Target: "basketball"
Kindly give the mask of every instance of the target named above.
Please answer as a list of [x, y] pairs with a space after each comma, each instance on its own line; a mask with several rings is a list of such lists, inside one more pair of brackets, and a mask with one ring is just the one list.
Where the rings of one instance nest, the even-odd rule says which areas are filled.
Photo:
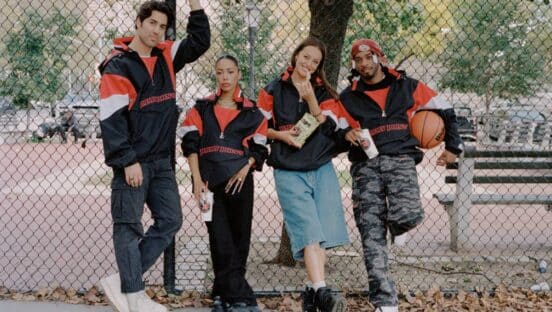
[[411, 134], [420, 142], [419, 147], [426, 149], [432, 148], [440, 144], [444, 140], [445, 132], [445, 128], [443, 119], [436, 113], [431, 111], [418, 111], [411, 120], [410, 123]]

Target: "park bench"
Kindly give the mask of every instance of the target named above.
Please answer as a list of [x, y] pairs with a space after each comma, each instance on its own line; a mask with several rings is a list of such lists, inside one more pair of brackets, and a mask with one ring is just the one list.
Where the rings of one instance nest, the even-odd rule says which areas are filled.
[[447, 165], [447, 169], [456, 170], [456, 175], [445, 176], [445, 183], [456, 184], [456, 192], [444, 193], [437, 193], [433, 195], [444, 207], [449, 216], [451, 239], [451, 250], [458, 251], [469, 243], [470, 231], [470, 210], [473, 205], [544, 205], [548, 211], [552, 211], [552, 194], [548, 192], [543, 192], [541, 188], [536, 188], [536, 191], [517, 194], [512, 194], [509, 187], [506, 192], [486, 193], [474, 193], [474, 184], [516, 184], [518, 189], [524, 184], [552, 184], [552, 151], [536, 151], [532, 150], [522, 151], [477, 150], [472, 147], [465, 150], [456, 163]]

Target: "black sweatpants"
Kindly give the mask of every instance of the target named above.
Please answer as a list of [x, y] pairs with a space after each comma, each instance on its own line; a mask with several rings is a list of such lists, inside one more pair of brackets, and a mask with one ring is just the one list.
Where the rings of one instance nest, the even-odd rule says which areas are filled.
[[241, 192], [233, 194], [224, 192], [226, 182], [213, 189], [214, 199], [212, 221], [206, 222], [209, 234], [211, 254], [215, 276], [213, 291], [213, 296], [219, 296], [225, 301], [229, 303], [243, 302], [249, 305], [257, 305], [252, 289], [245, 278], [247, 258], [249, 253], [251, 233], [253, 204], [253, 197], [254, 185], [251, 172], [245, 179]]

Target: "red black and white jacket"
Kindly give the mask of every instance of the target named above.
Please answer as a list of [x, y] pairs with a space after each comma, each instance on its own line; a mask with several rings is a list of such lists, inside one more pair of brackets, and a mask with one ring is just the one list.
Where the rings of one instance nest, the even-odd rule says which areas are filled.
[[[307, 140], [302, 147], [298, 149], [278, 140], [270, 141], [271, 151], [266, 164], [281, 169], [304, 171], [316, 169], [328, 162], [340, 152], [338, 145], [338, 131], [352, 127], [356, 127], [357, 124], [346, 111], [338, 100], [333, 98], [327, 91], [320, 81], [315, 79], [313, 83], [314, 91], [322, 112], [327, 118]], [[293, 68], [289, 67], [282, 75], [271, 82], [259, 92], [258, 106], [269, 121], [269, 128], [281, 131], [289, 130], [309, 111], [307, 103], [300, 101], [298, 92], [291, 81]]]
[[268, 150], [266, 146], [268, 125], [267, 120], [253, 102], [243, 96], [238, 87], [234, 95], [234, 100], [238, 105], [237, 109], [226, 108], [215, 105], [218, 98], [219, 92], [204, 99], [197, 100], [195, 105], [187, 113], [186, 117], [178, 131], [178, 135], [182, 140], [181, 146], [184, 156], [188, 157], [192, 153], [198, 153], [200, 171], [203, 181], [207, 181], [210, 189], [224, 183], [246, 164], [251, 156], [255, 159], [254, 169], [260, 171], [268, 155]]
[[[386, 78], [380, 83], [373, 85], [368, 85], [358, 76], [354, 76], [350, 79], [352, 84], [340, 93], [340, 99], [346, 109], [352, 117], [360, 123], [361, 128], [369, 129], [380, 155], [395, 155], [406, 154], [412, 156], [416, 163], [421, 161], [424, 153], [418, 149], [419, 142], [410, 133], [409, 121], [418, 110], [432, 110], [436, 112], [443, 118], [445, 125], [445, 148], [455, 154], [460, 154], [463, 149], [463, 143], [458, 133], [455, 111], [451, 104], [422, 82], [408, 77], [402, 72], [383, 67]], [[361, 148], [353, 146], [349, 152], [349, 159], [353, 162], [366, 160], [367, 156]]]
[[208, 19], [203, 10], [191, 11], [187, 28], [187, 38], [180, 41], [164, 41], [153, 48], [149, 61], [153, 62], [149, 68], [144, 60], [135, 52], [129, 49], [128, 45], [133, 38], [120, 38], [114, 40], [115, 47], [99, 68], [102, 75], [100, 87], [100, 123], [106, 164], [114, 168], [123, 168], [137, 162], [149, 161], [174, 155], [176, 138], [176, 130], [179, 115], [176, 104], [176, 81], [175, 74], [183, 68], [186, 63], [194, 62], [210, 47], [210, 32]]

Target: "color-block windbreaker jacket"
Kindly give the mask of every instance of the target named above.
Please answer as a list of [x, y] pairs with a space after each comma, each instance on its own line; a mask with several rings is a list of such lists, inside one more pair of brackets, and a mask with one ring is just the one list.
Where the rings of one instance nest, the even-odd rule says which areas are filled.
[[253, 157], [255, 161], [253, 169], [260, 171], [268, 154], [268, 150], [266, 146], [267, 126], [267, 121], [253, 102], [243, 96], [238, 87], [233, 99], [238, 105], [238, 109], [225, 116], [217, 115], [215, 104], [218, 98], [217, 94], [197, 101], [194, 107], [189, 110], [184, 121], [178, 131], [178, 135], [182, 140], [181, 146], [184, 156], [188, 157], [192, 153], [198, 153], [200, 171], [203, 181], [208, 182], [209, 188], [213, 188], [229, 179], [248, 162], [249, 157]]
[[[305, 171], [317, 169], [328, 162], [344, 150], [338, 145], [341, 132], [350, 127], [357, 128], [357, 124], [345, 110], [339, 101], [331, 97], [320, 81], [314, 81], [314, 92], [322, 112], [327, 118], [307, 140], [305, 144], [299, 149], [288, 145], [282, 141], [274, 140], [270, 142], [271, 150], [267, 164], [279, 169]], [[290, 67], [282, 75], [271, 82], [265, 87], [260, 92], [257, 104], [269, 122], [269, 128], [281, 131], [289, 130], [299, 121], [308, 110], [308, 104], [300, 101], [298, 92], [291, 82], [291, 75], [294, 69]]]
[[[455, 113], [451, 104], [422, 82], [408, 77], [404, 73], [383, 67], [386, 78], [381, 84], [380, 88], [389, 88], [384, 109], [383, 109], [367, 94], [372, 91], [374, 86], [367, 85], [359, 76], [352, 77], [350, 86], [340, 93], [340, 99], [344, 107], [353, 118], [360, 123], [360, 128], [369, 129], [380, 155], [397, 155], [406, 154], [410, 156], [418, 163], [423, 159], [423, 152], [416, 147], [420, 143], [410, 133], [409, 122], [417, 110], [432, 110], [436, 112], [443, 118], [445, 125], [445, 148], [455, 154], [460, 154], [463, 149], [463, 142], [459, 136]], [[349, 152], [349, 158], [351, 162], [363, 161], [367, 159], [365, 152], [360, 147], [352, 146]]]
[[133, 38], [120, 38], [114, 40], [115, 46], [111, 53], [99, 67], [102, 75], [100, 89], [100, 123], [106, 164], [114, 168], [123, 168], [137, 162], [148, 161], [170, 156], [175, 154], [176, 131], [179, 115], [176, 104], [176, 81], [175, 74], [183, 68], [186, 63], [194, 62], [210, 47], [210, 32], [208, 19], [203, 10], [191, 11], [187, 28], [187, 38], [180, 41], [164, 41], [152, 49], [151, 56], [157, 58], [152, 77], [139, 54], [127, 48]]

